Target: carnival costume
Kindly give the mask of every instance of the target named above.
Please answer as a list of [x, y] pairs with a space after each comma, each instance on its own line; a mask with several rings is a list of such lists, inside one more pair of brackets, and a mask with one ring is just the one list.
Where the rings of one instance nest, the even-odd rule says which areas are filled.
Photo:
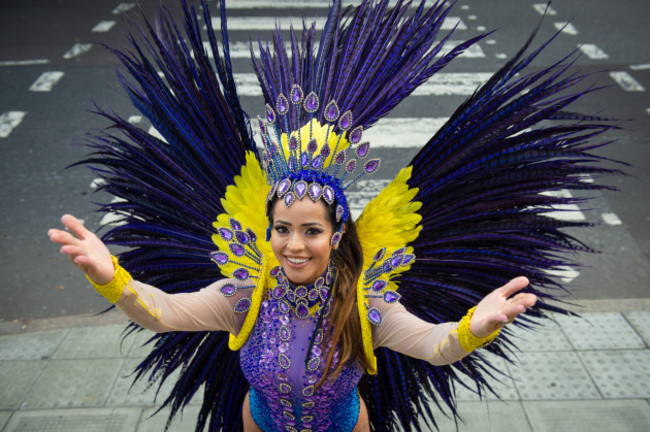
[[[602, 158], [587, 152], [607, 143], [594, 141], [613, 126], [602, 118], [565, 111], [565, 107], [593, 88], [573, 90], [586, 77], [569, 73], [572, 57], [535, 72], [524, 71], [548, 42], [527, 56], [532, 35], [519, 53], [463, 103], [388, 186], [366, 206], [356, 223], [365, 261], [357, 289], [357, 304], [368, 371], [350, 362], [336, 379], [315, 387], [323, 373], [330, 325], [329, 312], [336, 269], [332, 264], [311, 286], [292, 286], [270, 249], [266, 204], [268, 199], [280, 199], [288, 208], [299, 199], [323, 200], [335, 207], [337, 223], [352, 220], [344, 191], [360, 177], [376, 172], [381, 161], [369, 158], [370, 145], [362, 133], [455, 57], [487, 35], [478, 36], [442, 53], [453, 31], [438, 42], [434, 41], [451, 7], [443, 1], [409, 10], [410, 2], [366, 1], [345, 13], [335, 0], [316, 48], [314, 25], [304, 27], [301, 41], [292, 29], [288, 52], [278, 27], [270, 44], [258, 44], [259, 56], [252, 59], [266, 102], [266, 113], [257, 119], [261, 138], [256, 144], [248, 118], [241, 108], [231, 68], [226, 16], [220, 1], [221, 37], [218, 41], [207, 5], [202, 1], [202, 25], [192, 4], [182, 1], [186, 23], [182, 33], [166, 11], [154, 25], [145, 20], [149, 34], [132, 39], [133, 51], [114, 51], [135, 81], [118, 75], [133, 103], [165, 139], [156, 138], [113, 113], [98, 109], [123, 135], [106, 132], [88, 140], [95, 153], [84, 161], [107, 182], [102, 189], [122, 199], [103, 206], [102, 211], [123, 215], [123, 223], [104, 234], [103, 241], [132, 248], [120, 257], [114, 281], [97, 289], [142, 325], [164, 333], [152, 337], [153, 351], [138, 367], [136, 376], [177, 380], [163, 405], [171, 407], [170, 420], [203, 386], [203, 401], [196, 429], [240, 431], [242, 403], [249, 390], [252, 418], [265, 431], [352, 431], [359, 411], [359, 394], [366, 403], [373, 431], [421, 430], [420, 421], [436, 423], [428, 404], [443, 402], [455, 416], [454, 385], [462, 384], [458, 375], [470, 376], [479, 395], [490, 389], [483, 377], [496, 371], [480, 352], [470, 352], [495, 338], [476, 339], [468, 330], [473, 306], [490, 291], [518, 275], [527, 276], [540, 301], [515, 323], [528, 328], [547, 311], [563, 311], [548, 302], [564, 289], [546, 271], [573, 264], [561, 252], [590, 249], [559, 229], [589, 225], [546, 217], [552, 206], [576, 201], [543, 192], [564, 189], [602, 189], [601, 184], [583, 181], [616, 171], [598, 166]], [[507, 359], [512, 345], [507, 330], [484, 349]], [[339, 229], [331, 239], [334, 246], [344, 233]], [[559, 119], [562, 124], [539, 123]]]

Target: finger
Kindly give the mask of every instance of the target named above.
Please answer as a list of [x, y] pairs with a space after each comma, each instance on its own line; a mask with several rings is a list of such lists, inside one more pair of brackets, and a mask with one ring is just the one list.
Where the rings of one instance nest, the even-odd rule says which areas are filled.
[[500, 288], [501, 294], [507, 298], [516, 292], [524, 288], [529, 285], [529, 280], [524, 276], [520, 276], [511, 280], [505, 285]]
[[526, 307], [526, 308], [534, 306], [537, 300], [537, 295], [530, 293], [520, 293], [508, 300], [512, 304], [520, 304]]
[[82, 239], [86, 238], [90, 232], [82, 224], [77, 218], [71, 215], [67, 214], [62, 216], [61, 221], [73, 234]]
[[[521, 313], [525, 312], [526, 308], [524, 305], [518, 304], [505, 304], [501, 309], [500, 314], [507, 316], [507, 321], [511, 322]], [[506, 321], [506, 319], [501, 319], [501, 321]]]
[[63, 245], [68, 244], [75, 244], [79, 242], [79, 240], [67, 232], [55, 229], [48, 230], [49, 237], [53, 242], [58, 243]]
[[60, 248], [61, 253], [68, 255], [74, 256], [75, 257], [83, 255], [86, 256], [86, 251], [83, 247], [75, 245], [65, 245]]

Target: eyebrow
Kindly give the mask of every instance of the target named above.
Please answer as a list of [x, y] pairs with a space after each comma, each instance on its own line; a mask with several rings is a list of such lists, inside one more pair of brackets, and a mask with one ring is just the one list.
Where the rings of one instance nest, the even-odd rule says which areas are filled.
[[[302, 227], [309, 227], [313, 226], [324, 227], [324, 225], [320, 223], [316, 222], [309, 222], [301, 224]], [[277, 224], [291, 226], [293, 225], [289, 222], [281, 220], [278, 220], [274, 222]]]

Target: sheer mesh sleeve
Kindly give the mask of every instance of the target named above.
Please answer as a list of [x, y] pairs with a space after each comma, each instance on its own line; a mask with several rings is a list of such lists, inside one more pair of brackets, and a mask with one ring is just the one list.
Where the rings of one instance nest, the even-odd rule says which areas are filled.
[[425, 360], [434, 365], [446, 365], [457, 361], [469, 354], [460, 347], [457, 329], [459, 323], [432, 324], [420, 319], [408, 312], [402, 304], [398, 302], [390, 304], [385, 303], [382, 299], [369, 299], [372, 307], [377, 307], [382, 313], [383, 319], [381, 325], [373, 327], [373, 348], [385, 347], [414, 358]]
[[250, 289], [238, 289], [234, 296], [226, 297], [219, 289], [228, 282], [240, 287], [243, 283], [235, 280], [221, 280], [193, 293], [168, 294], [152, 286], [131, 279], [125, 286], [122, 295], [116, 304], [128, 317], [141, 326], [156, 332], [183, 331], [227, 331], [237, 336], [244, 320], [246, 314], [235, 314], [234, 309], [235, 302], [250, 293]]

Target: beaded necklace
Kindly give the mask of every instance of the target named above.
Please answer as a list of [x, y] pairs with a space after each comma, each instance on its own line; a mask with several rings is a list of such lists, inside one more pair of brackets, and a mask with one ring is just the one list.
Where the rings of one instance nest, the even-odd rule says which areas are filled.
[[277, 284], [275, 288], [271, 291], [271, 295], [278, 300], [284, 300], [293, 310], [296, 317], [300, 319], [305, 319], [311, 316], [324, 305], [328, 301], [334, 278], [334, 264], [330, 261], [324, 273], [319, 277], [310, 285], [301, 285], [295, 286], [290, 282], [281, 266], [274, 267], [270, 272], [271, 276], [276, 278]]

